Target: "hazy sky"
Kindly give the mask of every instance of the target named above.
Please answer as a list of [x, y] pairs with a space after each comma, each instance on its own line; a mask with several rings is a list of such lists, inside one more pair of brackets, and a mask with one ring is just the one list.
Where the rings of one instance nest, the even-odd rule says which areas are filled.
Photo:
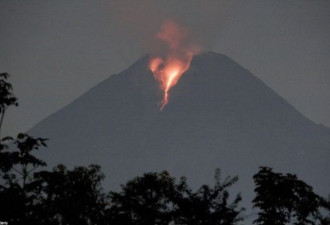
[[164, 20], [171, 18], [189, 29], [192, 37], [205, 51], [209, 50], [226, 54], [257, 76], [306, 116], [316, 122], [330, 127], [330, 1], [276, 1], [272, 0], [266, 1], [255, 0], [244, 1], [168, 0], [150, 1], [96, 0], [31, 0], [27, 1], [13, 0], [0, 0], [0, 72], [9, 72], [12, 76], [10, 80], [19, 99], [20, 106], [11, 110], [6, 116], [3, 133], [12, 135], [19, 131], [25, 131], [47, 116], [66, 105], [99, 82], [129, 66], [146, 53], [154, 51], [157, 47], [154, 37]]

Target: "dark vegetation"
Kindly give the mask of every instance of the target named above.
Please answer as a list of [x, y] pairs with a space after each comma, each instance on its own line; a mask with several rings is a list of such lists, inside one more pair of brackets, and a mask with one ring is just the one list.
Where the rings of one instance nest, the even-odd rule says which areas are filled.
[[[99, 166], [77, 167], [71, 170], [67, 169], [65, 165], [58, 165], [52, 170], [45, 169], [46, 163], [34, 156], [34, 152], [42, 146], [46, 146], [46, 138], [37, 138], [21, 133], [16, 138], [8, 137], [0, 138], [0, 222], [7, 222], [11, 225], [18, 224], [40, 224], [87, 225], [91, 224], [138, 225], [166, 225], [170, 224], [201, 225], [215, 225], [244, 224], [244, 209], [239, 206], [241, 199], [240, 194], [229, 198], [229, 188], [237, 181], [237, 177], [227, 177], [222, 180], [220, 170], [216, 170], [215, 177], [215, 182], [214, 186], [204, 185], [195, 191], [189, 187], [184, 176], [178, 181], [165, 171], [161, 173], [148, 173], [129, 181], [121, 187], [121, 191], [106, 193], [102, 188], [101, 183], [104, 177]], [[307, 224], [330, 224], [329, 215], [330, 206], [329, 202], [313, 192], [313, 188], [292, 174], [275, 173], [271, 168], [261, 167], [258, 173], [254, 175], [255, 189], [256, 196], [253, 201], [253, 207], [259, 211], [253, 224], [271, 225], [294, 224], [300, 225]], [[0, 130], [7, 108], [11, 106], [17, 106], [17, 100], [13, 93], [11, 84], [7, 82], [8, 74], [3, 72], [0, 76]]]

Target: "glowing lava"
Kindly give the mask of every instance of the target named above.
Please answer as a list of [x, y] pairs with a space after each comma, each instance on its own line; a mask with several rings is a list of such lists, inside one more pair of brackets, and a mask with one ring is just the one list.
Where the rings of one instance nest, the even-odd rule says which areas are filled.
[[169, 97], [169, 91], [178, 81], [184, 72], [189, 68], [191, 59], [193, 55], [191, 54], [189, 58], [185, 60], [173, 57], [169, 57], [165, 60], [162, 59], [158, 57], [152, 58], [150, 61], [150, 69], [153, 73], [155, 78], [160, 82], [160, 87], [163, 92], [163, 99], [160, 103], [160, 109], [162, 110], [167, 103], [168, 103]]
[[162, 27], [161, 31], [157, 34], [157, 38], [164, 42], [168, 45], [168, 52], [166, 58], [164, 59], [160, 57], [151, 57], [149, 64], [149, 68], [153, 73], [154, 77], [160, 82], [160, 87], [163, 92], [163, 99], [160, 103], [160, 110], [162, 110], [169, 101], [169, 91], [178, 81], [182, 75], [189, 67], [194, 54], [198, 52], [194, 48], [187, 40], [188, 31], [185, 28], [181, 27], [170, 20], [165, 22]]

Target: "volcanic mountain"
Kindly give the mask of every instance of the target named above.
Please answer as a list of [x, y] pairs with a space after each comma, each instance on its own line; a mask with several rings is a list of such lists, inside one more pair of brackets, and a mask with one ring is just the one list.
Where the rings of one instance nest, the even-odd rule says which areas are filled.
[[157, 82], [148, 68], [149, 56], [143, 57], [125, 71], [111, 76], [62, 109], [42, 121], [29, 131], [33, 136], [49, 137], [48, 148], [40, 152], [40, 156], [52, 166], [59, 163], [72, 166], [77, 165], [100, 164], [106, 176], [105, 187], [115, 189], [128, 180], [145, 172], [167, 170], [174, 176], [187, 176], [189, 183], [195, 186], [212, 182], [215, 168], [221, 168], [223, 175], [238, 175], [240, 179], [236, 189], [243, 191], [243, 198], [251, 198], [253, 190], [252, 175], [256, 173], [259, 166], [271, 166], [275, 171], [296, 173], [298, 177], [315, 187], [317, 193], [328, 194], [330, 186], [329, 174], [330, 168], [330, 129], [313, 123], [251, 73], [226, 56], [215, 53], [204, 53], [194, 57], [189, 68], [169, 93], [169, 102], [161, 112], [158, 104], [162, 98], [162, 93]]

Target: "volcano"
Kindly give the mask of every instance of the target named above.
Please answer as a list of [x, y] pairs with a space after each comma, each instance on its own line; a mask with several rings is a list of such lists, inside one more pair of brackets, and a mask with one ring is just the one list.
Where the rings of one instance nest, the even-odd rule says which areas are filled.
[[190, 184], [196, 187], [205, 183], [212, 183], [215, 168], [220, 168], [223, 175], [239, 175], [239, 181], [236, 186], [246, 200], [251, 200], [253, 192], [253, 184], [252, 175], [257, 172], [259, 166], [268, 166], [279, 172], [297, 173], [298, 177], [314, 187], [317, 193], [327, 195], [330, 187], [329, 173], [330, 169], [330, 129], [314, 123], [306, 118], [287, 102], [247, 70], [225, 55], [210, 52], [197, 55], [192, 59], [190, 67], [170, 91], [168, 104], [160, 111], [159, 104], [163, 96], [158, 83], [148, 68], [149, 56], [143, 57], [125, 71], [111, 76], [88, 91], [70, 104], [40, 122], [29, 131], [32, 135], [49, 138], [48, 147], [38, 155], [52, 166], [58, 163], [72, 166], [93, 164], [100, 164], [106, 176], [105, 187], [115, 190], [128, 180], [145, 172], [168, 170], [173, 177], [186, 176]]

